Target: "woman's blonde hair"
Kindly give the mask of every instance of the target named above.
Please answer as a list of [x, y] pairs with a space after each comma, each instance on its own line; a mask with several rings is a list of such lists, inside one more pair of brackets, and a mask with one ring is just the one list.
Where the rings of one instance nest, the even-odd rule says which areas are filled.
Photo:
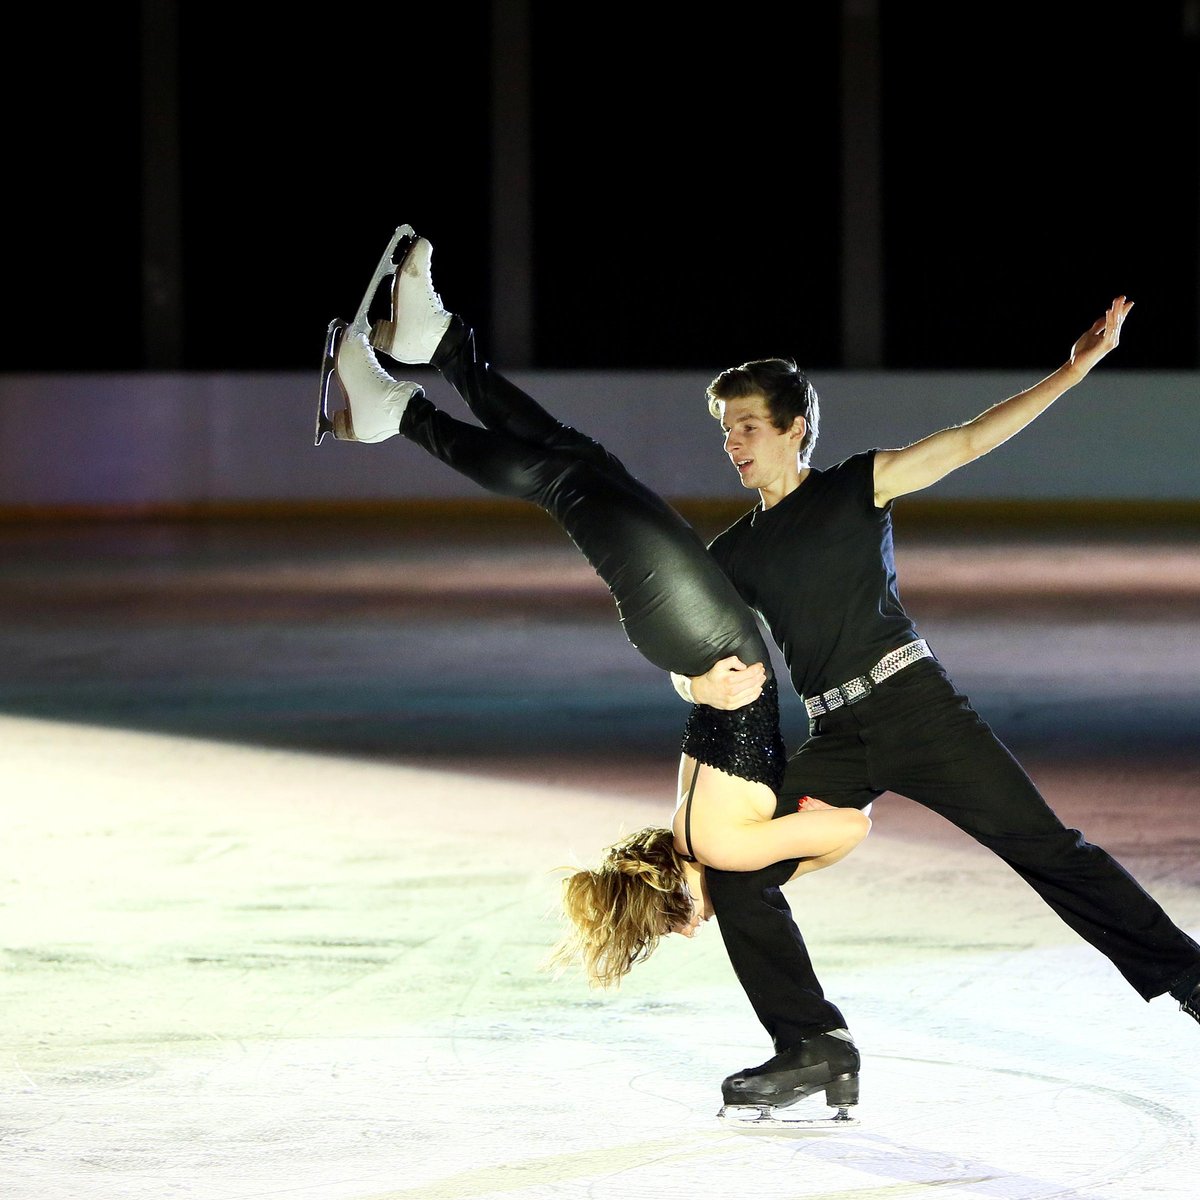
[[562, 905], [573, 929], [552, 953], [549, 965], [560, 967], [581, 963], [592, 987], [617, 986], [634, 964], [649, 957], [661, 938], [677, 924], [684, 924], [692, 917], [693, 901], [685, 880], [683, 861], [675, 850], [672, 830], [648, 826], [608, 848], [598, 869], [577, 871], [563, 880]]

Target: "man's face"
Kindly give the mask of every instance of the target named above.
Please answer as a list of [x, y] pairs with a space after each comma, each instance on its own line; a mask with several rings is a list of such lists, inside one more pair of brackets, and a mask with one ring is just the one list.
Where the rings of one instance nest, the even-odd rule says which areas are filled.
[[745, 398], [721, 403], [721, 426], [725, 432], [724, 447], [745, 488], [762, 490], [784, 485], [797, 474], [797, 455], [805, 429], [804, 419], [797, 416], [789, 430], [780, 432], [771, 422], [765, 398], [759, 393]]

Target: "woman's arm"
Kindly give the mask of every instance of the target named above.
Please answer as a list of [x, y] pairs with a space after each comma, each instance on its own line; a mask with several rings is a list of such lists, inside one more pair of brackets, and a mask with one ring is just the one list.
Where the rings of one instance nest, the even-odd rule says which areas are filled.
[[826, 805], [818, 810], [807, 810], [764, 821], [749, 822], [723, 831], [710, 838], [697, 837], [697, 855], [710, 866], [729, 871], [752, 871], [789, 859], [800, 859], [791, 879], [831, 866], [847, 856], [867, 835], [871, 827], [871, 819], [856, 808], [836, 808]]
[[776, 795], [765, 785], [740, 778], [701, 763], [691, 799], [690, 830], [687, 803], [695, 760], [683, 754], [680, 765], [679, 801], [673, 823], [676, 848], [684, 852], [689, 844], [692, 853], [702, 864], [726, 871], [751, 871], [793, 859], [802, 860], [792, 877], [818, 870], [839, 861], [864, 839], [872, 825], [868, 815], [854, 808], [837, 808], [807, 798], [799, 812], [775, 817]]
[[708, 891], [705, 869], [700, 863], [685, 863], [684, 867], [687, 884], [695, 902], [698, 918], [702, 921], [707, 921], [715, 914]]

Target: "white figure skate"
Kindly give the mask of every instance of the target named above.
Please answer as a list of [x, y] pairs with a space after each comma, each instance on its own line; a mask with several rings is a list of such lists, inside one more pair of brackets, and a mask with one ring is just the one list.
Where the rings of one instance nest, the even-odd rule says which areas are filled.
[[396, 265], [392, 273], [390, 292], [390, 310], [387, 316], [372, 323], [371, 344], [398, 362], [411, 365], [430, 363], [452, 321], [452, 314], [446, 310], [433, 284], [431, 269], [432, 247], [427, 238], [414, 236], [410, 227], [404, 226], [411, 238], [392, 255]]
[[[326, 432], [340, 440], [376, 442], [396, 435], [409, 397], [422, 389], [413, 383], [397, 381], [380, 366], [370, 342], [371, 314], [380, 309], [391, 315], [391, 277], [408, 256], [416, 239], [411, 226], [403, 225], [396, 230], [378, 264], [352, 323], [336, 318], [328, 326], [322, 363], [314, 444], [319, 446]], [[345, 408], [330, 412], [331, 381], [336, 377], [345, 399]]]

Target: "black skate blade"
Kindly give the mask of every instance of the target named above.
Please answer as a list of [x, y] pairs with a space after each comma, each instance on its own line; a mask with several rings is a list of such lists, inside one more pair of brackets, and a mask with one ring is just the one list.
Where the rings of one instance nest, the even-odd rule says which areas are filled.
[[861, 1127], [861, 1120], [850, 1115], [849, 1108], [838, 1108], [835, 1113], [822, 1117], [806, 1117], [796, 1114], [789, 1108], [782, 1108], [769, 1105], [723, 1105], [717, 1115], [723, 1125], [741, 1132], [787, 1133], [796, 1136], [813, 1136], [838, 1133]]
[[337, 352], [343, 332], [348, 324], [343, 320], [335, 317], [328, 326], [320, 377], [319, 398], [315, 429], [314, 445], [319, 446], [325, 434], [333, 432], [333, 425], [328, 406], [330, 385], [335, 377]]

